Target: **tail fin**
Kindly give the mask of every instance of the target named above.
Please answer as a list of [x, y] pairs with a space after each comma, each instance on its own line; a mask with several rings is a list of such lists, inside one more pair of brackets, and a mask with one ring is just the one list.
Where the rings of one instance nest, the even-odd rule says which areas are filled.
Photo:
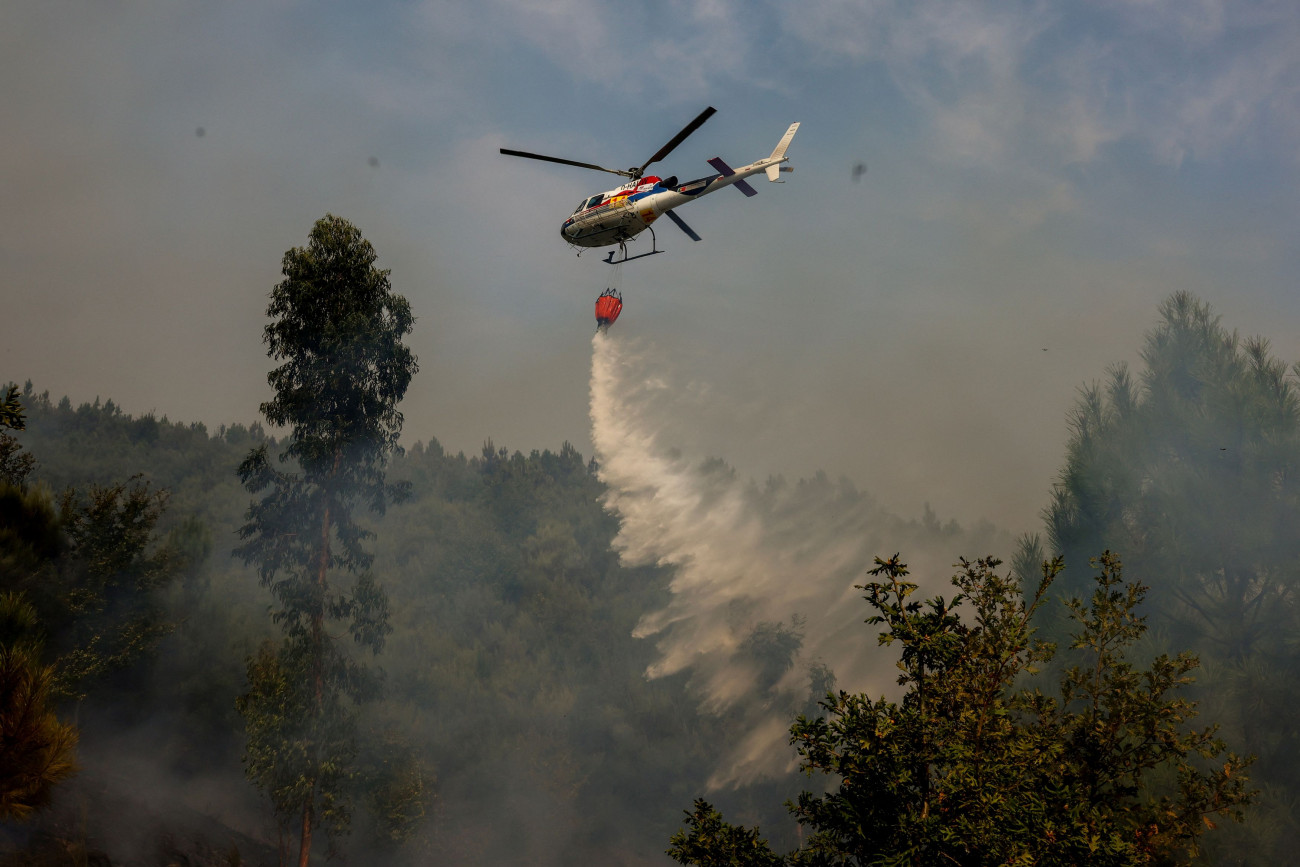
[[797, 123], [792, 123], [783, 136], [768, 159], [782, 159], [792, 139], [801, 124]]

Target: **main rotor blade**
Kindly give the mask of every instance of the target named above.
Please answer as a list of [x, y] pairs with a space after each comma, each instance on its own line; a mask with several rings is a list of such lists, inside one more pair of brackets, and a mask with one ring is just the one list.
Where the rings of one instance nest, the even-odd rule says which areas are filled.
[[626, 177], [633, 177], [628, 170], [613, 170], [593, 164], [519, 151], [501, 148], [501, 154], [563, 164], [611, 173]]
[[664, 213], [686, 234], [695, 242], [699, 242], [702, 238], [690, 227], [673, 211], [669, 210]]
[[642, 172], [651, 164], [664, 158], [715, 113], [716, 109], [709, 106], [639, 168], [638, 172]]

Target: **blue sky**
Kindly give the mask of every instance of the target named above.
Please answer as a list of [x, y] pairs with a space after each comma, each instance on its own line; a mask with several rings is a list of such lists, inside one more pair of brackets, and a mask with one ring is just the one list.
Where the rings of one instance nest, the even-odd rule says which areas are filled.
[[1283, 359], [1300, 360], [1297, 156], [1300, 147], [1300, 6], [1284, 2], [953, 3], [949, 2], [605, 2], [582, 0], [376, 3], [238, 2], [207, 4], [144, 0], [94, 4], [16, 0], [0, 13], [0, 285], [8, 322], [0, 373], [78, 401], [111, 396], [129, 411], [216, 423], [253, 420], [267, 393], [261, 331], [281, 258], [328, 211], [357, 223], [420, 318], [412, 342], [423, 366], [405, 401], [407, 443], [436, 436], [453, 450], [475, 451], [485, 438], [526, 451], [571, 441], [590, 453], [587, 407], [592, 303], [610, 276], [595, 254], [576, 258], [558, 238], [558, 225], [581, 197], [610, 186], [601, 174], [499, 156], [502, 146], [616, 166], [639, 164], [707, 104], [720, 111], [659, 167], [664, 173], [703, 176], [713, 155], [738, 164], [766, 155], [792, 120], [803, 124], [789, 152], [796, 171], [750, 200], [723, 191], [681, 211], [704, 240], [695, 245], [667, 224], [658, 234], [667, 254], [626, 266], [621, 283], [628, 305], [615, 333], [661, 365], [682, 399], [662, 423], [689, 453], [721, 455], [746, 475], [841, 473], [907, 514], [929, 501], [944, 517], [990, 517], [1014, 531], [1032, 529], [1061, 458], [1076, 387], [1135, 354], [1163, 296], [1188, 288], [1210, 301], [1230, 326], [1268, 337]]

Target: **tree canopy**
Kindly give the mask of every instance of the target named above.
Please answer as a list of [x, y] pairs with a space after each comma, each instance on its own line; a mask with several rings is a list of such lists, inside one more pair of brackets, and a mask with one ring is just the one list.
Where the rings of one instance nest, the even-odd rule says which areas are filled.
[[[1109, 548], [1123, 551], [1127, 569], [1162, 599], [1154, 614], [1153, 645], [1193, 649], [1207, 664], [1194, 693], [1243, 750], [1260, 756], [1253, 775], [1262, 786], [1258, 815], [1239, 833], [1220, 835], [1227, 853], [1272, 864], [1290, 860], [1300, 841], [1300, 818], [1293, 807], [1300, 794], [1300, 753], [1293, 748], [1297, 728], [1292, 711], [1300, 669], [1300, 646], [1293, 640], [1300, 623], [1300, 419], [1300, 367], [1277, 359], [1263, 338], [1244, 338], [1225, 327], [1208, 304], [1182, 291], [1161, 303], [1157, 325], [1146, 334], [1138, 372], [1116, 364], [1103, 382], [1086, 386], [1071, 416], [1071, 438], [1046, 516], [1049, 545], [1069, 563], [1080, 564], [1086, 552]], [[1073, 593], [1086, 576], [1072, 567], [1061, 578]]]
[[667, 852], [680, 863], [699, 865], [931, 865], [936, 864], [1143, 865], [1191, 863], [1201, 835], [1222, 817], [1239, 818], [1250, 797], [1244, 770], [1248, 762], [1228, 752], [1213, 728], [1189, 729], [1196, 707], [1180, 694], [1198, 663], [1191, 655], [1159, 656], [1143, 668], [1128, 658], [1147, 625], [1138, 610], [1147, 588], [1123, 580], [1119, 559], [1107, 552], [1099, 558], [1092, 597], [1069, 604], [1076, 630], [1057, 690], [1046, 692], [1032, 676], [1055, 656], [1056, 647], [1035, 637], [1031, 620], [1061, 568], [1060, 560], [1045, 564], [1038, 588], [1026, 599], [1014, 577], [998, 575], [999, 560], [961, 561], [953, 599], [914, 600], [915, 586], [898, 556], [878, 562], [865, 589], [882, 645], [898, 645], [901, 701], [839, 691], [823, 702], [824, 715], [798, 718], [790, 732], [806, 773], [827, 779], [828, 791], [804, 791], [788, 808], [808, 834], [802, 846], [780, 858], [752, 831], [725, 823], [708, 802], [698, 801]]

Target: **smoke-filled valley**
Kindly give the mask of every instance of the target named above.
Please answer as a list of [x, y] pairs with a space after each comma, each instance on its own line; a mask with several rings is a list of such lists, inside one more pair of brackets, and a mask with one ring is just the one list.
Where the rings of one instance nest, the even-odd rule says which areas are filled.
[[[397, 846], [363, 818], [342, 851], [421, 863], [436, 854], [452, 863], [553, 863], [600, 858], [653, 863], [693, 795], [722, 786], [719, 798], [778, 833], [792, 827], [778, 804], [793, 791], [786, 727], [832, 686], [887, 688], [892, 662], [864, 627], [859, 585], [872, 556], [904, 547], [945, 575], [947, 551], [1007, 549], [1009, 538], [986, 525], [973, 534], [932, 514], [904, 520], [845, 480], [746, 481], [717, 457], [680, 454], [653, 432], [667, 387], [646, 383], [648, 359], [620, 356], [613, 340], [597, 339], [591, 408], [599, 452], [589, 461], [570, 447], [526, 455], [487, 443], [479, 456], [447, 455], [435, 440], [417, 443], [393, 461], [389, 475], [412, 483], [414, 497], [376, 522], [375, 570], [393, 602], [393, 634], [378, 661], [385, 674], [385, 699], [368, 720], [425, 769], [429, 796], [412, 837]], [[83, 774], [68, 784], [46, 820], [52, 833], [72, 834], [75, 805], [122, 803], [130, 815], [92, 817], [87, 838], [114, 858], [160, 857], [170, 836], [201, 832], [210, 851], [274, 852], [274, 824], [241, 772], [242, 726], [234, 701], [245, 689], [243, 663], [273, 631], [257, 576], [230, 557], [248, 500], [233, 471], [249, 448], [270, 441], [260, 426], [232, 425], [210, 433], [200, 425], [126, 416], [110, 401], [76, 407], [28, 389], [23, 447], [37, 459], [36, 488], [57, 491], [129, 479], [170, 493], [158, 532], [161, 539], [197, 522], [205, 560], [162, 594], [170, 631], [153, 657], [85, 699], [81, 712]], [[660, 521], [678, 523], [682, 539], [647, 532]], [[213, 832], [213, 821], [240, 833]]]
[[830, 864], [1241, 867], [1300, 861], [1300, 292], [1300, 4], [1263, 0], [1043, 3], [1036, 0], [768, 0], [192, 3], [14, 0], [0, 19], [0, 862], [0, 867], [204, 867], [246, 865], [825, 867]]
[[[694, 401], [726, 401], [647, 342], [599, 332], [593, 340], [590, 391], [591, 457], [568, 446], [525, 454], [487, 442], [478, 455], [447, 454], [434, 438], [415, 443], [391, 460], [388, 477], [410, 485], [410, 499], [365, 522], [375, 534], [372, 573], [388, 595], [392, 632], [372, 664], [382, 671], [382, 698], [364, 706], [351, 832], [335, 844], [352, 863], [466, 864], [656, 863], [693, 798], [703, 795], [786, 850], [802, 839], [781, 804], [803, 788], [830, 784], [797, 775], [788, 730], [796, 715], [817, 716], [828, 689], [896, 695], [897, 650], [878, 646], [861, 589], [875, 558], [901, 552], [925, 596], [946, 593], [957, 558], [993, 555], [1014, 562], [1023, 578], [1057, 550], [1067, 553], [1066, 590], [1078, 590], [1088, 557], [1112, 546], [1151, 589], [1147, 611], [1154, 627], [1147, 650], [1197, 651], [1205, 661], [1198, 698], [1236, 748], [1262, 757], [1251, 773], [1264, 787], [1258, 810], [1204, 851], [1202, 863], [1236, 863], [1227, 852], [1283, 852], [1297, 838], [1289, 678], [1295, 666], [1294, 468], [1300, 457], [1295, 371], [1227, 331], [1196, 299], [1178, 295], [1163, 306], [1135, 381], [1123, 370], [1082, 396], [1042, 540], [1020, 539], [987, 523], [966, 529], [931, 512], [907, 517], [846, 479], [749, 479], [718, 455], [692, 454], [678, 447]], [[235, 471], [251, 448], [284, 446], [258, 425], [204, 426], [124, 414], [111, 401], [75, 406], [28, 387], [20, 396], [27, 423], [4, 456], [8, 473], [24, 453], [34, 457], [23, 496], [50, 503], [64, 490], [118, 485], [167, 495], [150, 545], [185, 552], [184, 566], [149, 595], [160, 629], [157, 648], [95, 682], [60, 711], [80, 729], [79, 774], [56, 787], [53, 804], [24, 825], [6, 825], [6, 864], [144, 864], [273, 863], [284, 836], [264, 798], [243, 777], [245, 734], [236, 699], [247, 692], [246, 665], [277, 632], [255, 570], [231, 556], [250, 500]], [[0, 578], [15, 588], [26, 560], [11, 491]], [[1058, 602], [1040, 621], [1046, 637], [1069, 644]]]

